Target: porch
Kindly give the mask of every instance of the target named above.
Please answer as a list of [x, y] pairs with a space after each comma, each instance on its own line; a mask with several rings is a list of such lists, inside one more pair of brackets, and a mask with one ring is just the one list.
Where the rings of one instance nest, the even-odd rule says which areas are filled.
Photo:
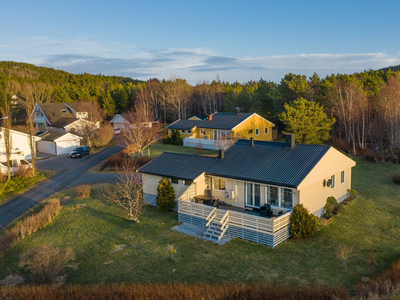
[[263, 244], [272, 247], [276, 247], [277, 245], [290, 237], [290, 222], [291, 210], [277, 207], [271, 207], [274, 216], [266, 217], [260, 216], [255, 209], [251, 211], [228, 205], [220, 205], [219, 208], [209, 205], [180, 200], [177, 200], [179, 221], [193, 225], [203, 230], [204, 233], [203, 238], [216, 242], [220, 241], [224, 236], [235, 237]]
[[195, 148], [199, 148], [213, 150], [218, 150], [215, 140], [205, 139], [189, 137], [185, 137], [183, 141], [183, 146]]

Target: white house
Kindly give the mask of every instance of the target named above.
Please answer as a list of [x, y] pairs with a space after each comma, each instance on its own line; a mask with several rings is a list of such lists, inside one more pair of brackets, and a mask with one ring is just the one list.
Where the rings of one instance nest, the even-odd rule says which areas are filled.
[[76, 102], [74, 103], [37, 103], [33, 111], [34, 117], [34, 122], [38, 130], [47, 131], [69, 132], [76, 133], [83, 129], [89, 125], [99, 128], [102, 119], [98, 111], [90, 111], [90, 105], [84, 102]]
[[[117, 114], [111, 119], [110, 124], [112, 124], [114, 131], [116, 132], [120, 130], [125, 130], [131, 128], [131, 123], [129, 114]], [[156, 121], [150, 122], [145, 122], [141, 125], [143, 125], [150, 128], [154, 126], [159, 123], [157, 119]]]
[[78, 136], [71, 133], [65, 132], [45, 132], [39, 136], [40, 140], [37, 143], [37, 148], [38, 152], [41, 152], [55, 155], [68, 154], [74, 149], [80, 146], [80, 142], [82, 138]]
[[[29, 135], [25, 133], [13, 130], [10, 130], [11, 139], [12, 147], [12, 153], [19, 154], [23, 156], [27, 159], [31, 159], [32, 155], [31, 150], [29, 144]], [[4, 138], [4, 128], [0, 126], [0, 153], [4, 153], [6, 152], [6, 148]], [[35, 137], [34, 136], [35, 142], [40, 141], [40, 137]]]

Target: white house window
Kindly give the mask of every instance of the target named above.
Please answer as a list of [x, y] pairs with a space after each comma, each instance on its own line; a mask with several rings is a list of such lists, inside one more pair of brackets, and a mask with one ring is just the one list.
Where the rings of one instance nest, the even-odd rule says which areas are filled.
[[279, 187], [269, 186], [267, 192], [267, 196], [268, 202], [270, 205], [277, 206], [279, 205]]
[[206, 129], [200, 129], [200, 134], [202, 135], [206, 135]]
[[246, 198], [246, 204], [247, 206], [260, 207], [261, 203], [261, 188], [260, 184], [255, 184], [247, 182], [245, 186], [246, 186], [246, 190], [245, 194]]
[[293, 190], [284, 188], [281, 189], [282, 198], [282, 202], [281, 206], [285, 208], [290, 208], [290, 210], [293, 206]]
[[35, 112], [35, 117], [38, 118], [42, 117], [42, 113], [40, 112]]
[[188, 130], [187, 133], [190, 134], [191, 134], [191, 130]]
[[171, 178], [171, 183], [175, 184], [179, 184], [179, 180], [176, 178]]
[[255, 135], [257, 135], [258, 137], [259, 133], [259, 128], [256, 128], [255, 131]]
[[335, 188], [335, 175], [332, 175], [331, 178], [331, 183], [332, 181], [331, 188]]
[[269, 133], [269, 128], [267, 127], [265, 127], [264, 133], [267, 134]]
[[181, 130], [181, 133], [185, 133], [185, 130]]
[[214, 189], [219, 190], [226, 190], [226, 180], [222, 178], [214, 177]]
[[341, 183], [343, 184], [345, 181], [345, 171], [342, 171], [341, 174]]
[[190, 180], [189, 180], [185, 180], [184, 183], [185, 186], [189, 186], [194, 182]]

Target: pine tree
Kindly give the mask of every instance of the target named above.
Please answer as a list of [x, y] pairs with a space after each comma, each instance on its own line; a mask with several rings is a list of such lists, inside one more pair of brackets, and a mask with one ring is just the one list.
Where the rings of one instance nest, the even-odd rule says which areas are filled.
[[171, 183], [166, 177], [163, 177], [159, 182], [159, 184], [157, 190], [156, 204], [157, 208], [164, 211], [168, 211], [174, 209], [175, 205], [175, 193]]
[[293, 212], [291, 218], [291, 227], [290, 231], [292, 235], [296, 239], [302, 239], [310, 237], [314, 235], [317, 229], [316, 218], [311, 214], [308, 211], [302, 204], [299, 204], [294, 207]]

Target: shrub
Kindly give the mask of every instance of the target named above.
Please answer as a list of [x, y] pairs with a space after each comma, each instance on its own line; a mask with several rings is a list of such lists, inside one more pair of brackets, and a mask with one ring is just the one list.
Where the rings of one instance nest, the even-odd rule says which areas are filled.
[[17, 175], [24, 178], [30, 178], [34, 176], [34, 173], [32, 168], [31, 167], [25, 168], [27, 167], [21, 167], [19, 168], [18, 169], [18, 170], [15, 175]]
[[357, 151], [358, 155], [364, 158], [364, 160], [371, 162], [377, 162], [381, 160], [382, 159], [381, 155], [374, 151], [374, 150], [367, 148], [365, 149], [361, 149]]
[[183, 146], [183, 140], [180, 133], [179, 134], [179, 130], [176, 130], [175, 134], [174, 145]]
[[50, 199], [49, 202], [42, 210], [35, 214], [26, 218], [22, 221], [17, 223], [10, 231], [6, 231], [0, 238], [0, 256], [6, 253], [18, 240], [22, 239], [43, 228], [51, 222], [58, 214], [60, 210], [60, 203], [59, 199]]
[[331, 196], [327, 198], [326, 203], [324, 210], [324, 216], [325, 218], [329, 218], [331, 217], [334, 210], [337, 204], [338, 204], [336, 198], [332, 196]]
[[349, 199], [352, 200], [353, 200], [357, 197], [358, 193], [355, 189], [348, 189], [347, 191], [349, 194]]
[[101, 127], [102, 128], [97, 129], [97, 131], [94, 137], [91, 141], [92, 146], [97, 147], [105, 146], [109, 144], [111, 140], [114, 136], [114, 132], [113, 127], [108, 124], [106, 124]]
[[171, 138], [168, 136], [164, 136], [162, 140], [163, 142], [163, 144], [171, 144]]
[[394, 184], [399, 185], [400, 185], [400, 174], [398, 173], [392, 173], [391, 175], [391, 179]]
[[123, 165], [127, 163], [133, 167], [134, 169], [139, 168], [147, 163], [153, 159], [153, 157], [133, 157], [135, 158], [125, 157], [124, 151], [121, 151], [111, 156], [107, 159], [107, 162], [111, 167], [116, 168], [122, 168]]
[[38, 284], [55, 284], [60, 285], [64, 282], [59, 282], [66, 277], [59, 276], [60, 272], [67, 267], [74, 267], [77, 265], [70, 265], [69, 262], [75, 260], [75, 256], [71, 248], [66, 248], [64, 252], [58, 248], [54, 248], [48, 245], [44, 246], [38, 247], [21, 255], [19, 266], [22, 268], [26, 267], [31, 272], [34, 282]]
[[157, 208], [164, 211], [168, 211], [174, 209], [175, 205], [175, 193], [171, 183], [168, 179], [169, 178], [163, 177], [159, 182], [157, 190], [156, 204]]
[[338, 204], [334, 206], [333, 211], [334, 214], [337, 214], [344, 209], [344, 208], [342, 204], [338, 203]]
[[90, 197], [92, 191], [91, 190], [91, 186], [89, 185], [80, 185], [75, 188], [75, 193], [77, 198], [81, 199], [85, 199]]
[[302, 239], [310, 237], [314, 235], [317, 229], [316, 220], [313, 215], [309, 213], [307, 209], [301, 204], [299, 204], [294, 207], [293, 212], [291, 218], [291, 227], [290, 231], [293, 237], [297, 239]]

